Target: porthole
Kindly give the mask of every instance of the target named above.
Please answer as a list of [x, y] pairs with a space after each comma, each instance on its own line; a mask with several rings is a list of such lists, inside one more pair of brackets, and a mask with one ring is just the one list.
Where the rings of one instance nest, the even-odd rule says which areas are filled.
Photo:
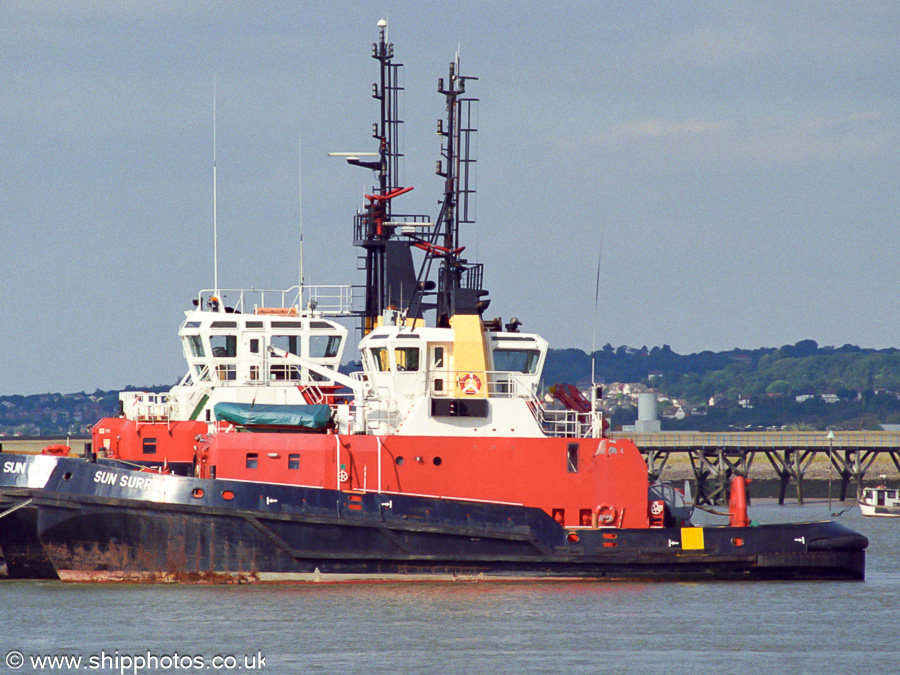
[[404, 457], [400, 456], [395, 459], [395, 462], [398, 466], [403, 465], [404, 461]]
[[65, 481], [71, 480], [72, 474], [71, 472], [66, 472], [63, 477]]
[[440, 466], [442, 463], [442, 458], [440, 457], [434, 457], [432, 461], [433, 461], [434, 466]]

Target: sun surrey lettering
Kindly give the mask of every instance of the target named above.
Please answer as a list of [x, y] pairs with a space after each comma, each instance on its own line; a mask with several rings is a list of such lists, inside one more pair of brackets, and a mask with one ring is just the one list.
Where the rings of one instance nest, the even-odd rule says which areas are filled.
[[120, 475], [106, 471], [97, 471], [94, 476], [94, 482], [99, 484], [116, 485], [120, 487], [137, 489], [142, 490], [154, 487], [157, 482], [155, 477], [135, 475]]
[[3, 473], [13, 473], [26, 474], [26, 463], [22, 462], [6, 461], [3, 466]]

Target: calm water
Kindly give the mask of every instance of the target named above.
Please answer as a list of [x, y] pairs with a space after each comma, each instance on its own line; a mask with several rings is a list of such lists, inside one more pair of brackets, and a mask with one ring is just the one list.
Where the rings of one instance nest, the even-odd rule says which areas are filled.
[[[525, 584], [494, 583], [256, 586], [241, 587], [77, 585], [43, 582], [0, 582], [0, 672], [191, 673], [244, 672], [277, 673], [675, 673], [823, 673], [900, 672], [900, 570], [900, 519], [863, 519], [855, 508], [837, 519], [871, 537], [866, 583], [571, 583]], [[827, 503], [803, 506], [751, 506], [751, 517], [766, 522], [827, 518]], [[203, 658], [200, 667], [138, 667], [121, 656]], [[81, 654], [82, 667], [32, 669], [30, 656], [47, 654]], [[3, 658], [13, 648], [25, 655], [25, 666], [13, 671]], [[222, 663], [233, 668], [212, 668], [213, 657], [235, 657]]]

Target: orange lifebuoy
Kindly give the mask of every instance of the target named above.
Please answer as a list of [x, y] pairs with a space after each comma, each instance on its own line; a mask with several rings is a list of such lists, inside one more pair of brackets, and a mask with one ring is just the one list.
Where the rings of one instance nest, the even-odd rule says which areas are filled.
[[458, 386], [462, 393], [471, 395], [476, 394], [480, 391], [482, 383], [480, 378], [475, 373], [469, 372], [470, 373], [461, 374], [458, 378]]
[[602, 504], [595, 507], [593, 511], [592, 526], [596, 528], [601, 525], [612, 525], [616, 520], [617, 511], [614, 505]]

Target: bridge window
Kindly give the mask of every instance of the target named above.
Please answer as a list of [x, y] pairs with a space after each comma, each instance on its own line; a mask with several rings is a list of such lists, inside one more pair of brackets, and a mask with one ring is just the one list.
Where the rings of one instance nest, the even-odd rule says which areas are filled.
[[250, 469], [254, 469], [258, 468], [258, 453], [246, 453], [246, 468]]
[[199, 335], [191, 335], [185, 337], [185, 341], [187, 344], [191, 355], [196, 358], [202, 358], [205, 356], [202, 339]]
[[388, 354], [387, 348], [381, 347], [369, 349], [377, 371], [385, 372], [390, 369]]
[[297, 335], [273, 335], [270, 339], [271, 346], [297, 356], [301, 356], [301, 336]]
[[533, 374], [536, 372], [541, 353], [537, 350], [525, 349], [497, 349], [493, 351], [494, 367], [495, 371], [516, 372], [520, 372], [526, 374]]
[[310, 338], [310, 357], [315, 358], [332, 358], [337, 356], [340, 350], [341, 342], [341, 336], [337, 335], [312, 335]]
[[288, 457], [288, 470], [298, 470], [300, 467], [300, 457], [299, 453], [291, 453]]
[[142, 454], [156, 454], [157, 450], [157, 438], [142, 438]]
[[232, 335], [212, 335], [210, 338], [210, 347], [214, 358], [236, 358], [236, 336]]
[[395, 348], [394, 353], [397, 370], [401, 372], [410, 372], [419, 370], [419, 348], [415, 347], [403, 347], [401, 348]]
[[[298, 335], [273, 335], [270, 339], [270, 345], [276, 348], [297, 356], [301, 356], [301, 337]], [[300, 367], [296, 365], [278, 363], [278, 357], [273, 357], [270, 369], [272, 379], [277, 380], [299, 380], [301, 374]]]

